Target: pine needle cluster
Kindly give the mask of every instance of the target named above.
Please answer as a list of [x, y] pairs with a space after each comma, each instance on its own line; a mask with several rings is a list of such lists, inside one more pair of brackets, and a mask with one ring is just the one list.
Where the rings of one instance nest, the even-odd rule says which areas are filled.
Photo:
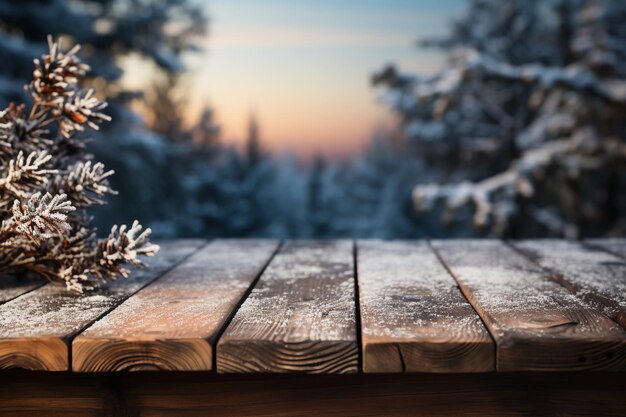
[[111, 120], [102, 111], [107, 104], [96, 97], [93, 90], [81, 89], [80, 80], [91, 69], [78, 58], [79, 45], [64, 53], [60, 40], [56, 42], [49, 36], [49, 53], [34, 61], [33, 79], [26, 87], [34, 102], [28, 112], [26, 106], [12, 104], [0, 113], [0, 275], [34, 272], [52, 281], [64, 282], [68, 289], [80, 292], [93, 288], [103, 281], [129, 276], [128, 266], [141, 267], [145, 266], [138, 256], [154, 256], [159, 247], [149, 242], [150, 229], [145, 229], [136, 221], [130, 226], [114, 226], [106, 239], [98, 239], [86, 211], [91, 206], [104, 204], [106, 195], [116, 194], [110, 187], [108, 179], [113, 173], [100, 163], [92, 161], [86, 150], [81, 134], [89, 129], [97, 130], [100, 123]]

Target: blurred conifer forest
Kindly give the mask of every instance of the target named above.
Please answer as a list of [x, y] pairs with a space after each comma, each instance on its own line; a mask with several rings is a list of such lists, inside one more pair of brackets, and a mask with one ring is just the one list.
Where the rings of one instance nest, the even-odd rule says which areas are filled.
[[[381, 102], [397, 117], [397, 133], [375, 136], [365, 151], [346, 162], [327, 161], [318, 156], [306, 169], [288, 157], [279, 158], [265, 152], [256, 121], [251, 119], [246, 147], [241, 151], [220, 141], [219, 127], [208, 107], [191, 128], [183, 122], [185, 101], [176, 90], [186, 75], [181, 54], [196, 49], [200, 39], [208, 34], [208, 18], [196, 3], [185, 0], [0, 0], [0, 106], [28, 100], [23, 86], [32, 75], [32, 60], [46, 51], [46, 35], [63, 35], [68, 44], [82, 44], [81, 56], [92, 68], [90, 83], [110, 104], [106, 112], [113, 118], [89, 143], [90, 152], [116, 173], [110, 183], [120, 194], [92, 212], [102, 232], [122, 219], [137, 218], [152, 228], [156, 236], [309, 237], [372, 237], [389, 238], [493, 236], [504, 237], [582, 237], [626, 234], [626, 1], [609, 0], [469, 0], [464, 14], [450, 25], [446, 38], [418, 40], [417, 47], [443, 49], [448, 58], [444, 67], [432, 74], [415, 74], [404, 68], [382, 67], [372, 78], [372, 85], [380, 91]], [[135, 55], [155, 66], [153, 87], [147, 91], [130, 91], [122, 87], [120, 57]], [[139, 102], [143, 110], [140, 115], [132, 106]]]

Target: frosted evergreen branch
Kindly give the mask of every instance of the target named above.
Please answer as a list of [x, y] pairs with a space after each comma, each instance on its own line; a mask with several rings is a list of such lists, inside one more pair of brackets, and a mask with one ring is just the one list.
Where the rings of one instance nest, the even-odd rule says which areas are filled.
[[[34, 152], [41, 152], [53, 146], [53, 141], [45, 136], [49, 133], [48, 126], [55, 121], [51, 118], [46, 118], [44, 114], [31, 117], [25, 116], [25, 106], [10, 104], [8, 108], [0, 112], [0, 155], [4, 154], [10, 157], [21, 151], [27, 154]], [[0, 167], [6, 164], [6, 159], [0, 159]]]
[[144, 230], [136, 221], [129, 229], [124, 226], [113, 229], [109, 238], [104, 241], [97, 241], [94, 228], [90, 228], [85, 209], [96, 204], [105, 204], [104, 196], [115, 193], [109, 186], [109, 177], [114, 174], [101, 163], [90, 161], [77, 134], [89, 128], [98, 129], [98, 123], [111, 119], [101, 112], [107, 105], [95, 97], [93, 89], [85, 91], [80, 88], [80, 81], [89, 69], [76, 55], [78, 46], [64, 53], [59, 44], [49, 39], [50, 53], [35, 61], [33, 80], [28, 87], [35, 103], [27, 115], [24, 106], [11, 105], [0, 114], [0, 275], [22, 271], [30, 271], [54, 281], [62, 280], [70, 290], [79, 291], [95, 287], [101, 282], [130, 274], [126, 266], [144, 267], [139, 257], [155, 255], [159, 247], [149, 242], [150, 229]]
[[626, 16], [626, 3], [607, 0], [575, 1], [549, 0], [533, 2], [526, 1], [470, 0], [467, 13], [453, 24], [448, 36], [438, 41], [425, 43], [449, 51], [447, 64], [440, 71], [428, 76], [406, 74], [389, 65], [374, 76], [373, 81], [384, 89], [380, 97], [397, 115], [404, 133], [415, 150], [424, 170], [415, 178], [414, 203], [420, 213], [441, 218], [445, 228], [439, 229], [436, 222], [427, 221], [426, 227], [437, 234], [483, 234], [514, 237], [543, 235], [577, 237], [608, 233], [623, 234], [626, 229], [624, 212], [626, 105], [626, 33], [622, 24]]
[[63, 176], [57, 176], [56, 188], [68, 195], [69, 200], [77, 207], [86, 207], [105, 204], [103, 197], [109, 194], [116, 194], [116, 192], [110, 188], [108, 178], [114, 174], [113, 170], [106, 171], [103, 163], [92, 163], [92, 161], [81, 162], [81, 161], [72, 166]]
[[0, 178], [0, 190], [2, 190], [2, 195], [0, 198], [0, 207], [4, 206], [15, 199], [24, 199], [39, 189], [45, 188], [51, 175], [58, 174], [57, 170], [44, 168], [49, 164], [52, 157], [44, 151], [38, 152], [31, 152], [26, 158], [21, 150], [15, 159], [9, 160], [8, 169], [4, 178]]
[[126, 225], [116, 226], [113, 227], [107, 239], [99, 241], [97, 251], [99, 260], [98, 264], [108, 273], [111, 271], [116, 271], [125, 278], [129, 272], [120, 265], [145, 266], [138, 257], [139, 255], [148, 256], [152, 256], [159, 250], [158, 246], [150, 243], [148, 239], [151, 233], [149, 228], [145, 229], [135, 220], [129, 229]]
[[81, 132], [85, 130], [85, 125], [97, 131], [99, 122], [110, 121], [110, 117], [101, 112], [108, 104], [95, 98], [93, 89], [84, 91], [80, 89], [79, 82], [90, 69], [88, 65], [84, 64], [76, 55], [80, 48], [77, 44], [67, 52], [63, 52], [60, 46], [60, 42], [54, 42], [50, 36], [48, 40], [50, 50], [49, 54], [43, 56], [42, 61], [34, 60], [35, 69], [33, 73], [33, 79], [28, 88], [35, 103], [35, 109], [39, 110], [39, 117], [50, 111], [57, 120], [60, 133], [64, 138], [70, 138], [76, 132]]
[[[573, 177], [583, 176], [586, 169], [595, 169], [603, 160], [612, 159], [621, 164], [626, 164], [626, 144], [612, 141], [590, 142], [590, 136], [579, 135], [572, 138], [553, 141], [540, 148], [529, 150], [506, 171], [478, 182], [465, 181], [458, 184], [446, 185], [429, 184], [416, 186], [413, 193], [413, 199], [416, 209], [423, 212], [432, 210], [438, 204], [442, 204], [445, 209], [442, 220], [449, 223], [458, 211], [470, 204], [473, 211], [473, 221], [475, 226], [491, 235], [498, 236], [505, 233], [510, 221], [510, 217], [516, 214], [516, 210], [511, 202], [517, 198], [532, 199], [535, 193], [535, 183], [540, 182], [545, 178], [549, 169], [556, 164], [561, 169], [567, 169]], [[557, 225], [552, 232], [558, 231], [566, 237], [572, 238], [579, 237], [576, 227], [561, 219], [557, 220], [558, 216], [544, 209], [535, 207], [531, 213], [540, 224], [555, 220], [552, 225]], [[582, 167], [573, 171], [573, 167]]]
[[95, 130], [98, 130], [98, 123], [105, 121], [111, 121], [110, 117], [100, 111], [107, 107], [107, 102], [102, 102], [93, 96], [95, 90], [91, 89], [84, 93], [77, 93], [63, 104], [61, 127], [61, 134], [66, 137], [70, 137], [75, 132], [81, 132], [85, 130], [85, 125]]
[[63, 194], [53, 196], [47, 193], [42, 196], [41, 193], [34, 193], [25, 203], [15, 200], [12, 209], [12, 216], [7, 222], [9, 228], [19, 234], [28, 238], [34, 243], [38, 244], [47, 239], [53, 238], [63, 234], [71, 229], [68, 219], [68, 215], [76, 209], [67, 200], [67, 196]]
[[571, 90], [590, 92], [601, 98], [626, 105], [626, 81], [620, 78], [610, 79], [600, 79], [592, 72], [580, 65], [573, 64], [567, 67], [551, 67], [538, 64], [515, 66], [500, 62], [473, 49], [461, 49], [454, 53], [451, 66], [430, 77], [418, 77], [399, 73], [392, 67], [388, 67], [374, 76], [374, 83], [390, 87], [381, 97], [382, 101], [399, 110], [409, 110], [426, 101], [454, 95], [463, 85], [471, 80], [480, 79], [487, 80], [491, 79], [539, 86], [547, 89], [559, 86]]
[[33, 60], [35, 68], [33, 75], [33, 79], [29, 86], [29, 90], [35, 101], [40, 103], [45, 106], [58, 106], [62, 104], [65, 97], [72, 97], [75, 93], [80, 79], [90, 70], [89, 66], [83, 63], [76, 55], [80, 49], [79, 45], [75, 46], [67, 52], [63, 52], [60, 45], [61, 41], [55, 42], [51, 36], [48, 36], [49, 53], [43, 56], [41, 62], [38, 58]]

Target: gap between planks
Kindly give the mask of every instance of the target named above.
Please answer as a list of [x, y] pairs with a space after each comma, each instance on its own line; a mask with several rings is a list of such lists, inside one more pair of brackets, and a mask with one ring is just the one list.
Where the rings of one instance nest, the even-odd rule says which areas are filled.
[[465, 295], [485, 322], [497, 345], [497, 371], [580, 370], [622, 370], [626, 368], [626, 332], [601, 312], [593, 308], [550, 279], [544, 270], [502, 242], [493, 240], [444, 240], [433, 242], [433, 246], [456, 279]]
[[356, 335], [357, 341], [358, 363], [358, 372], [363, 373], [363, 356], [362, 333], [362, 322], [360, 300], [360, 286], [358, 276], [358, 249], [357, 240], [352, 240], [353, 250], [353, 265], [354, 287], [354, 292]]
[[275, 257], [237, 313], [217, 344], [217, 370], [221, 373], [286, 373], [290, 372], [309, 373], [358, 373], [358, 351], [356, 329], [354, 285], [354, 255], [353, 242], [345, 240], [327, 241], [300, 240], [287, 242]]
[[151, 285], [127, 300], [76, 338], [73, 343], [74, 358], [72, 366], [75, 371], [90, 372], [149, 370], [208, 371], [213, 369], [214, 357], [214, 344], [223, 328], [243, 298], [254, 284], [279, 246], [279, 242], [274, 240], [248, 239], [222, 239], [214, 241], [195, 253]]
[[[204, 241], [187, 254], [180, 259], [171, 264], [171, 265], [158, 273], [154, 279], [148, 282], [134, 292], [130, 294], [108, 310], [103, 313], [82, 329], [78, 331], [73, 335], [68, 338], [69, 351], [68, 354], [68, 365], [71, 369], [71, 365], [73, 362], [73, 355], [74, 351], [73, 346], [74, 339], [79, 335], [86, 331], [97, 322], [102, 319], [127, 300], [139, 292], [153, 284], [195, 254], [199, 252], [211, 242], [210, 240], [204, 240]], [[157, 254], [154, 256], [158, 256], [158, 252]]]
[[435, 373], [470, 372], [490, 372], [495, 368], [494, 343], [477, 313], [463, 295], [455, 281], [425, 241], [388, 241], [364, 240], [358, 242], [359, 254], [358, 267], [362, 324], [363, 370], [369, 373], [394, 372], [428, 372]]
[[[216, 335], [214, 344], [217, 344], [237, 313], [256, 285], [261, 277], [276, 255], [284, 245], [284, 241], [281, 240], [272, 254], [249, 287], [239, 301]], [[217, 349], [214, 348], [212, 354], [212, 361], [213, 371], [217, 373]]]
[[169, 269], [204, 243], [198, 240], [183, 240], [172, 243], [164, 243], [163, 247], [171, 247], [165, 254], [146, 260], [151, 269], [135, 270], [130, 278], [113, 281], [88, 294], [81, 294], [67, 291], [64, 287], [51, 285], [42, 286], [0, 306], [0, 369], [18, 367], [35, 370], [65, 371], [69, 369], [72, 338], [82, 330], [121, 302]]
[[507, 241], [507, 245], [536, 265], [546, 271], [550, 279], [565, 288], [572, 294], [605, 315], [626, 330], [626, 257], [626, 239], [597, 239], [591, 244], [581, 242], [552, 239], [528, 239], [530, 240]]
[[[351, 241], [352, 247], [352, 264], [354, 293], [354, 308], [357, 348], [357, 370], [362, 370], [364, 367], [363, 361], [364, 361], [363, 343], [362, 339], [363, 335], [362, 308], [360, 304], [361, 288], [361, 283], [358, 270], [359, 264], [359, 252], [357, 242]], [[592, 359], [584, 363], [566, 365], [571, 369], [610, 369], [621, 363], [623, 368], [624, 363], [623, 346], [619, 345], [616, 349], [610, 350], [613, 354], [610, 358], [606, 357], [603, 361], [597, 354], [578, 356]], [[525, 252], [514, 246], [517, 242], [503, 242], [509, 249], [523, 258], [537, 266], [539, 270], [532, 273], [541, 275], [542, 279], [548, 280], [559, 285], [560, 287], [571, 291], [577, 285], [562, 277], [567, 275], [565, 274], [556, 280], [553, 274], [549, 274], [545, 271], [554, 271], [543, 266]], [[255, 286], [261, 279], [264, 272], [271, 264], [272, 261], [279, 250], [277, 247], [252, 282], [224, 322], [223, 326], [219, 330], [215, 339], [216, 343], [221, 340], [221, 335], [225, 332], [229, 325], [233, 320]], [[475, 313], [483, 323], [487, 324], [483, 316], [488, 315], [480, 304], [476, 302], [470, 290], [464, 290], [465, 286], [461, 284], [452, 270], [451, 270], [435, 248], [431, 247], [431, 251], [437, 256], [438, 260], [454, 282], [458, 285], [464, 298], [469, 302]], [[86, 326], [67, 335], [62, 339], [65, 347], [69, 337], [70, 344], [76, 334], [82, 332], [91, 327], [98, 321], [106, 317], [120, 305], [119, 300], [116, 305], [111, 306], [97, 317], [89, 322]], [[196, 252], [191, 253], [161, 273], [133, 293], [122, 299], [123, 301], [157, 283], [166, 274], [191, 256], [200, 250], [196, 248]], [[540, 362], [528, 365], [528, 368], [514, 368], [521, 365], [510, 362], [504, 362], [504, 366], [499, 370], [529, 370], [548, 369], [544, 363]], [[582, 300], [590, 303], [585, 305], [587, 307], [597, 301], [599, 296], [592, 292], [583, 294]], [[27, 368], [31, 366], [35, 369], [46, 369], [38, 367], [42, 365], [36, 361], [30, 362], [23, 362]], [[495, 341], [497, 335], [492, 326], [487, 326], [489, 331], [487, 334]], [[217, 361], [217, 356], [216, 349], [212, 349], [211, 361], [214, 368]], [[618, 255], [600, 246], [596, 246], [596, 242], [593, 242], [593, 249], [597, 248], [605, 253], [611, 253], [617, 257]], [[405, 371], [409, 367], [400, 353], [401, 368]], [[18, 299], [34, 292], [41, 291], [41, 286], [18, 297]], [[498, 346], [498, 349], [510, 349], [512, 346]], [[66, 349], [70, 361], [72, 353], [71, 349]], [[597, 345], [606, 342], [597, 340], [592, 342]], [[559, 364], [557, 369], [562, 370], [568, 369], [562, 367], [564, 364]], [[583, 346], [584, 349], [596, 349], [592, 346]], [[521, 340], [521, 342], [533, 342], [529, 339]], [[0, 353], [2, 348], [1, 345], [4, 341], [0, 340]], [[49, 346], [53, 346], [55, 342], [51, 341]], [[511, 361], [511, 356], [509, 355], [506, 360]], [[2, 339], [1, 328], [0, 326], [0, 339]], [[513, 343], [520, 343], [516, 338]], [[578, 298], [582, 295], [574, 293]], [[553, 349], [549, 345], [546, 350]], [[507, 366], [515, 366], [512, 368], [507, 368]], [[606, 298], [599, 297], [602, 301]], [[614, 318], [613, 318], [616, 322], [622, 324]], [[0, 369], [4, 364], [0, 363]], [[498, 354], [494, 356], [498, 359]], [[62, 357], [57, 360], [62, 361]], [[52, 339], [56, 340], [54, 335]], [[45, 336], [40, 338], [44, 340]], [[468, 241], [470, 245], [472, 241]]]

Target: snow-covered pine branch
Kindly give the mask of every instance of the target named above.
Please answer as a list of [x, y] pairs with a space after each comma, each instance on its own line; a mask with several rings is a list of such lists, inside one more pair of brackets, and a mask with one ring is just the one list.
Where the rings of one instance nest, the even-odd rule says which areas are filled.
[[66, 52], [61, 49], [61, 41], [55, 42], [49, 37], [50, 53], [35, 61], [33, 80], [27, 87], [33, 99], [33, 106], [27, 114], [24, 106], [11, 105], [0, 114], [0, 275], [19, 272], [24, 270], [39, 274], [51, 280], [60, 280], [71, 290], [81, 291], [105, 280], [128, 276], [129, 271], [125, 266], [143, 267], [140, 256], [153, 256], [159, 248], [149, 242], [150, 229], [143, 230], [137, 221], [129, 228], [115, 226], [107, 240], [96, 240], [95, 229], [89, 227], [85, 209], [96, 204], [104, 204], [104, 196], [115, 193], [109, 186], [108, 179], [113, 173], [100, 163], [91, 161], [85, 152], [78, 134], [87, 128], [96, 129], [98, 123], [110, 120], [108, 116], [100, 112], [107, 105], [95, 97], [93, 90], [83, 91], [79, 83], [89, 69], [76, 55], [79, 49], [75, 47]]
[[472, 0], [465, 16], [455, 22], [450, 35], [442, 40], [425, 43], [450, 51], [447, 67], [430, 76], [405, 74], [390, 65], [374, 76], [374, 82], [383, 89], [381, 98], [398, 116], [407, 137], [416, 143], [428, 169], [441, 174], [435, 183], [420, 182], [413, 194], [418, 211], [431, 213], [448, 224], [471, 220], [481, 234], [500, 236], [558, 235], [572, 237], [626, 231], [626, 161], [624, 157], [626, 142], [626, 33], [622, 23], [626, 17], [626, 3], [607, 0], [563, 0], [525, 1]]

